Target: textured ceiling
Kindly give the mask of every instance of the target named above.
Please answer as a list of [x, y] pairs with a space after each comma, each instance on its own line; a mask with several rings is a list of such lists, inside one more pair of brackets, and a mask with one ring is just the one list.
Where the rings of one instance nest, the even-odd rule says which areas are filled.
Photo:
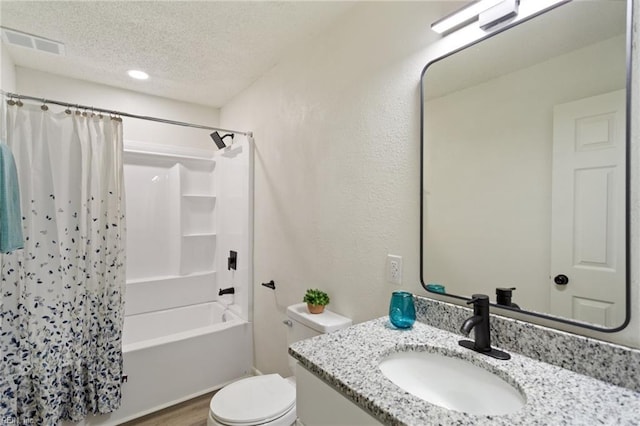
[[[25, 48], [4, 45], [16, 65], [155, 95], [216, 107], [220, 107], [270, 69], [290, 49], [323, 30], [354, 6], [353, 2], [288, 1], [284, 2], [266, 1], [2, 1], [0, 5], [0, 24], [5, 27], [65, 43], [66, 56], [57, 56]], [[132, 68], [144, 70], [152, 77], [143, 82], [132, 81], [125, 73]]]

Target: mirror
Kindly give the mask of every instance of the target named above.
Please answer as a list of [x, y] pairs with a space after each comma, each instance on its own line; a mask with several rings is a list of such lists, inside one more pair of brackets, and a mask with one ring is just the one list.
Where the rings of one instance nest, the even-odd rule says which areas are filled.
[[629, 47], [627, 43], [627, 1], [616, 0], [567, 3], [505, 29], [428, 64], [422, 76], [421, 281], [426, 290], [464, 300], [476, 293], [488, 294], [494, 306], [603, 331], [619, 331], [629, 320], [627, 181]]

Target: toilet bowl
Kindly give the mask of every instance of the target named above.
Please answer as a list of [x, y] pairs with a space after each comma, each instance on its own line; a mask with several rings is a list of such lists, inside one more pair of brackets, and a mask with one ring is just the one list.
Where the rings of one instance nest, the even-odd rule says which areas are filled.
[[[211, 400], [207, 426], [289, 426], [296, 423], [296, 394], [294, 377], [284, 378], [278, 374], [267, 374], [242, 379], [225, 386], [216, 393]], [[325, 309], [322, 314], [309, 314], [305, 303], [288, 306], [287, 311], [288, 320], [283, 322], [288, 326], [287, 339], [288, 345], [297, 341], [348, 327], [352, 324], [352, 320]], [[295, 373], [295, 360], [289, 356], [290, 372]]]

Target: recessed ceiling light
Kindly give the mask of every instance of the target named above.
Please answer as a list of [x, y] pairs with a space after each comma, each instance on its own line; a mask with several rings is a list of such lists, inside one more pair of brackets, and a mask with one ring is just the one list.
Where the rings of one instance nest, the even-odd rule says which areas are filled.
[[126, 73], [132, 78], [140, 80], [145, 80], [149, 78], [149, 76], [146, 72], [138, 70], [130, 70]]

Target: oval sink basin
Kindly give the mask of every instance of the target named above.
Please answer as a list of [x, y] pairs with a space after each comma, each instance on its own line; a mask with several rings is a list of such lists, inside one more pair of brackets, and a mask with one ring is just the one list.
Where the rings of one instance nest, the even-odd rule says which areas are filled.
[[393, 353], [385, 358], [380, 362], [379, 367], [383, 374], [395, 384], [404, 390], [428, 402], [448, 409], [471, 414], [486, 415], [501, 415], [516, 412], [525, 404], [525, 398], [518, 390], [501, 378], [487, 370], [462, 359], [429, 352], [410, 351]]

